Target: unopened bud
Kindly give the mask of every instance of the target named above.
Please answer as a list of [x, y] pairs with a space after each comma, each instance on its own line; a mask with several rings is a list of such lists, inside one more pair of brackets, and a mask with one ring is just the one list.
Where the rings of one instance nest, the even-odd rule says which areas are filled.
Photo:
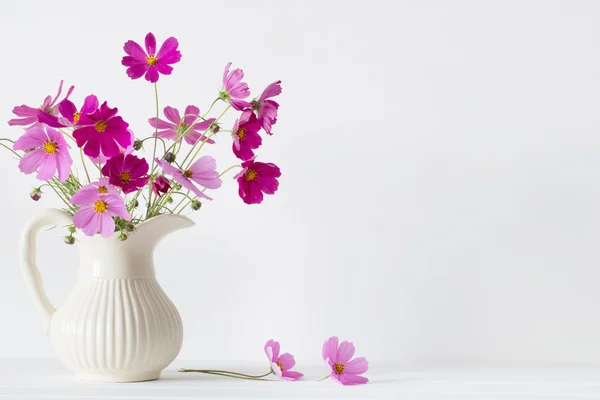
[[128, 237], [127, 234], [126, 234], [122, 232], [119, 236], [118, 238], [120, 241], [124, 241], [127, 240]]
[[35, 201], [36, 201], [40, 200], [42, 196], [42, 192], [40, 188], [34, 188], [30, 194], [31, 199]]
[[191, 207], [193, 211], [198, 211], [201, 207], [201, 202], [198, 200], [193, 200], [191, 203]]
[[71, 236], [67, 236], [64, 238], [64, 242], [69, 245], [73, 245], [75, 243], [75, 239], [74, 237], [70, 235]]
[[216, 133], [219, 132], [220, 128], [220, 126], [216, 123], [212, 123], [210, 127], [210, 129], [212, 133]]
[[130, 204], [133, 208], [137, 208], [139, 206], [139, 202], [136, 198], [136, 200], [133, 200]]
[[173, 199], [170, 195], [167, 199], [167, 203], [173, 203], [174, 200]]
[[143, 146], [143, 142], [141, 140], [137, 139], [134, 142], [133, 146], [134, 150], [139, 151]]
[[128, 232], [133, 232], [135, 228], [134, 224], [130, 222], [126, 222], [124, 226], [125, 231]]
[[167, 152], [164, 157], [164, 160], [168, 163], [172, 163], [174, 162], [176, 158], [175, 154], [171, 152]]
[[77, 228], [73, 225], [71, 225], [68, 227], [68, 231], [72, 234], [75, 233]]

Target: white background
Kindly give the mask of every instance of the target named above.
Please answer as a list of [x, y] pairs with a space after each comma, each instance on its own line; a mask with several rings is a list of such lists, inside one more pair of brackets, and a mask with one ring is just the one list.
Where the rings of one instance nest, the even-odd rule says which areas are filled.
[[[160, 106], [196, 104], [204, 111], [218, 93], [223, 66], [230, 60], [243, 69], [254, 95], [275, 79], [283, 80], [279, 123], [258, 153], [261, 159], [278, 163], [283, 171], [279, 192], [259, 206], [245, 206], [237, 196], [237, 184], [230, 178], [193, 217], [198, 226], [169, 236], [156, 251], [158, 279], [183, 315], [186, 336], [180, 359], [262, 361], [264, 341], [274, 337], [303, 364], [319, 363], [321, 343], [332, 334], [354, 341], [358, 351], [373, 363], [600, 362], [599, 263], [600, 205], [600, 4], [596, 2], [521, 1], [421, 2], [146, 1], [142, 2], [17, 1], [0, 4], [1, 70], [0, 121], [7, 121], [15, 104], [39, 105], [47, 94], [54, 95], [60, 78], [77, 87], [72, 98], [78, 103], [91, 92], [117, 107], [139, 137], [151, 134], [146, 119], [154, 115], [152, 86], [144, 80], [131, 81], [120, 64], [125, 40], [141, 41], [152, 30], [160, 43], [168, 36], [178, 37], [183, 57], [171, 76], [159, 78]], [[37, 204], [27, 198], [36, 178], [20, 174], [8, 151], [1, 157], [0, 348], [1, 357], [52, 357], [52, 349], [20, 275], [16, 254], [19, 232], [34, 210], [60, 204], [49, 193]], [[74, 283], [77, 249], [62, 244], [58, 229], [41, 235], [38, 259], [49, 293], [57, 305], [64, 301]], [[221, 170], [235, 162], [226, 133], [210, 149]], [[21, 130], [4, 125], [1, 136], [17, 139]]]

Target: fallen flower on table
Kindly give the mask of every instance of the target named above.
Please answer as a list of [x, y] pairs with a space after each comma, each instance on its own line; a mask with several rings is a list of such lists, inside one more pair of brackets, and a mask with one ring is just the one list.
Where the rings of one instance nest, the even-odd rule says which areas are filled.
[[338, 337], [332, 336], [324, 342], [322, 350], [322, 356], [330, 370], [330, 374], [321, 380], [330, 378], [344, 385], [349, 385], [364, 384], [368, 382], [367, 377], [359, 376], [368, 370], [368, 361], [363, 357], [359, 357], [351, 360], [355, 352], [354, 346], [352, 342], [344, 341], [338, 345]]

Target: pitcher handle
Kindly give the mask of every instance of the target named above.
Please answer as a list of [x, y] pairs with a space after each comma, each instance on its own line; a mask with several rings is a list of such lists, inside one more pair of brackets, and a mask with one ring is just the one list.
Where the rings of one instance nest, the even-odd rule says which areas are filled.
[[44, 325], [44, 333], [48, 334], [50, 330], [51, 319], [56, 310], [50, 301], [44, 289], [39, 270], [36, 261], [36, 249], [37, 235], [41, 228], [45, 226], [52, 225], [63, 226], [72, 224], [72, 217], [67, 213], [58, 209], [45, 209], [33, 216], [30, 220], [22, 233], [21, 240], [19, 247], [21, 268], [27, 285], [36, 306], [41, 314]]

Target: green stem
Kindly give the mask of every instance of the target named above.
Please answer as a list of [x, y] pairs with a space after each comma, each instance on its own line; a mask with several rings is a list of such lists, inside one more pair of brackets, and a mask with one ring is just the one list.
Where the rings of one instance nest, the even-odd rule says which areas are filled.
[[[190, 191], [188, 190], [186, 195], [185, 196], [184, 198], [183, 196], [181, 200], [173, 209], [175, 213], [177, 210], [185, 200], [187, 196], [188, 199], [189, 197], [189, 193]], [[190, 202], [194, 200], [190, 198]]]
[[75, 139], [67, 132], [63, 131], [65, 130], [59, 129], [58, 130], [65, 136], [71, 140], [75, 143], [77, 143]]
[[221, 375], [228, 374], [224, 376], [239, 377], [243, 377], [246, 379], [252, 379], [254, 380], [266, 377], [267, 376], [273, 374], [273, 371], [269, 371], [269, 372], [262, 375], [251, 375], [240, 373], [230, 371], [220, 370], [210, 370], [188, 369], [181, 369], [177, 372], [194, 372], [198, 373], [217, 374]]
[[146, 140], [150, 140], [152, 139], [161, 141], [163, 145], [163, 150], [165, 154], [167, 152], [166, 148], [167, 150], [166, 142], [161, 138], [157, 136], [153, 136], [146, 138], [142, 140], [141, 141], [142, 145]]
[[82, 147], [81, 149], [80, 147], [80, 153], [81, 159], [83, 166], [88, 182], [89, 183], [91, 183], [91, 181], [89, 173], [86, 165], [84, 156]]
[[12, 149], [9, 147], [1, 143], [0, 142], [0, 146], [4, 147], [5, 148], [15, 155], [20, 159], [22, 157]]
[[[159, 108], [159, 103], [157, 85], [155, 81], [154, 86], [155, 95], [156, 117], [155, 132], [155, 136], [158, 136], [158, 130]], [[148, 219], [152, 206], [152, 186], [150, 183], [148, 190], [148, 205], [146, 215]], [[150, 170], [154, 172], [156, 153], [157, 146], [157, 142], [155, 139], [154, 143], [152, 160], [151, 165], [152, 165]]]
[[323, 378], [316, 381], [319, 382], [320, 382], [325, 380], [331, 376], [329, 375], [328, 375]]
[[[191, 164], [195, 158], [199, 153], [201, 149], [208, 140], [209, 139], [213, 137], [216, 133], [211, 134], [210, 136], [205, 136], [204, 133], [205, 135], [207, 133], [208, 129], [202, 134], [206, 137], [205, 138], [202, 142], [200, 146], [190, 161], [189, 164]], [[181, 165], [185, 164], [185, 163], [193, 152], [195, 147], [201, 141], [197, 141], [194, 145], [184, 159]], [[228, 105], [215, 121], [215, 123], [219, 123], [218, 122], [232, 106]]]

